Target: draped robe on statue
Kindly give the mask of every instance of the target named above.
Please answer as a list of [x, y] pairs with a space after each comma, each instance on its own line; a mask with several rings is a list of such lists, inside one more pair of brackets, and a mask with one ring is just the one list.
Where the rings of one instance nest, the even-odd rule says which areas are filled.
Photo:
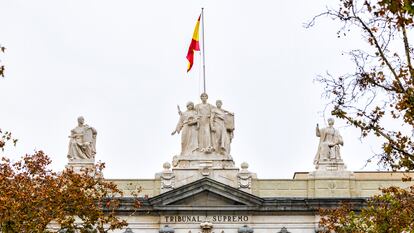
[[194, 110], [188, 110], [185, 112], [181, 113], [179, 121], [176, 127], [176, 131], [179, 132], [181, 131], [181, 155], [189, 155], [193, 152], [198, 148], [197, 133], [197, 112]]
[[212, 134], [212, 143], [214, 148], [216, 152], [223, 154], [227, 154], [229, 153], [229, 149], [230, 139], [226, 129], [225, 120], [226, 114], [224, 110], [216, 108], [215, 107], [212, 111], [211, 117], [215, 131]]
[[97, 131], [93, 128], [86, 125], [78, 126], [71, 131], [69, 146], [68, 157], [71, 160], [93, 159], [96, 153], [96, 137]]
[[332, 127], [325, 127], [327, 128], [320, 129], [316, 131], [316, 135], [321, 138], [320, 139], [317, 153], [314, 160], [314, 164], [318, 164], [320, 161], [324, 161], [341, 160], [340, 153], [340, 149], [339, 145], [343, 145], [343, 140], [340, 134], [339, 135], [339, 131]]
[[209, 148], [212, 148], [211, 130], [210, 126], [210, 122], [211, 112], [214, 107], [210, 104], [206, 103], [205, 104], [201, 103], [197, 104], [195, 108], [197, 113], [199, 125], [198, 134], [198, 148], [201, 150]]

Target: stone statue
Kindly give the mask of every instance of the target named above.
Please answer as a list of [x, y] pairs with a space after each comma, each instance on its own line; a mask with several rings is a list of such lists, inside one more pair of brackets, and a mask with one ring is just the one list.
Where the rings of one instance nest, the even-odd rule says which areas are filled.
[[181, 155], [189, 155], [193, 153], [198, 147], [198, 133], [197, 129], [198, 125], [197, 117], [197, 113], [194, 109], [194, 102], [187, 102], [187, 111], [183, 112], [180, 111], [179, 106], [178, 109], [180, 117], [179, 121], [177, 124], [175, 131], [172, 132], [172, 136], [173, 134], [182, 132], [181, 135]]
[[216, 108], [212, 109], [211, 114], [211, 119], [210, 119], [212, 127], [211, 126], [212, 136], [212, 144], [214, 149], [217, 153], [224, 154], [229, 154], [230, 150], [230, 143], [232, 138], [233, 132], [234, 131], [228, 131], [226, 125], [226, 120], [229, 119], [225, 116], [227, 115], [233, 115], [231, 116], [235, 115], [221, 108], [222, 106], [222, 101], [217, 99], [216, 104]]
[[[216, 100], [216, 107], [207, 102], [209, 96], [205, 93], [200, 94], [201, 103], [194, 106], [193, 102], [188, 102], [186, 111], [182, 113], [178, 105], [178, 112], [180, 117], [175, 130], [170, 134], [173, 135], [181, 133], [181, 151], [180, 156], [187, 156], [204, 154], [224, 155], [225, 156], [230, 157], [230, 145], [233, 138], [234, 124], [234, 114], [223, 109], [221, 100]], [[174, 168], [177, 163], [173, 163]]]
[[317, 123], [316, 130], [316, 136], [321, 138], [320, 139], [317, 153], [314, 160], [314, 164], [317, 165], [322, 162], [335, 162], [342, 161], [340, 154], [340, 145], [344, 146], [343, 145], [343, 140], [338, 130], [333, 127], [334, 123], [334, 119], [329, 117], [328, 122], [328, 127], [319, 130], [319, 126]]
[[71, 130], [71, 134], [70, 136], [68, 156], [69, 160], [75, 160], [94, 159], [96, 152], [96, 140], [97, 132], [94, 128], [84, 124], [84, 119], [81, 115], [77, 120], [78, 122], [78, 126]]
[[211, 129], [212, 127], [210, 118], [211, 118], [212, 109], [215, 107], [208, 103], [207, 102], [208, 96], [206, 93], [202, 93], [200, 96], [202, 103], [196, 105], [195, 108], [198, 118], [198, 149], [202, 152], [206, 152], [210, 153], [214, 151], [212, 143]]

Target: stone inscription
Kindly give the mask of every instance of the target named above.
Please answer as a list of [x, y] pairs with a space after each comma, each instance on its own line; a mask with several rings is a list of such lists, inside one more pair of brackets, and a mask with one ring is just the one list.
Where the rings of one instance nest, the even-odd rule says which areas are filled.
[[173, 216], [164, 216], [166, 224], [167, 223], [199, 223], [207, 221], [215, 223], [234, 222], [248, 222], [249, 220], [249, 216], [243, 215], [225, 215], [203, 216], [183, 216], [175, 215]]

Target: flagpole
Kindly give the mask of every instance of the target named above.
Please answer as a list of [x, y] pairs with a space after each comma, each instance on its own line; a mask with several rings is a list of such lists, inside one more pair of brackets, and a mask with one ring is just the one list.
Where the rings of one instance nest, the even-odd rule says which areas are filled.
[[205, 94], [206, 92], [206, 87], [205, 70], [205, 47], [204, 30], [204, 8], [200, 8], [202, 9], [201, 15], [202, 13], [202, 41], [203, 47], [202, 45], [203, 62], [203, 88]]

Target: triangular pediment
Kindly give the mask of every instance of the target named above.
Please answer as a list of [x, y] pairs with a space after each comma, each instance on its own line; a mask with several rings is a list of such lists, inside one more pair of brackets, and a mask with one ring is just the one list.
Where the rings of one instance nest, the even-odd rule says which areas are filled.
[[192, 206], [220, 206], [239, 205], [247, 205], [245, 204], [237, 201], [220, 195], [210, 191], [204, 191], [191, 196], [190, 196], [172, 203], [170, 205]]
[[175, 207], [178, 209], [184, 209], [196, 207], [198, 208], [203, 207], [209, 209], [217, 209], [229, 207], [230, 208], [253, 208], [261, 206], [263, 202], [263, 199], [254, 195], [244, 192], [232, 187], [209, 178], [204, 178], [170, 191], [148, 199], [152, 206], [157, 209], [163, 209], [165, 208], [170, 209]]

